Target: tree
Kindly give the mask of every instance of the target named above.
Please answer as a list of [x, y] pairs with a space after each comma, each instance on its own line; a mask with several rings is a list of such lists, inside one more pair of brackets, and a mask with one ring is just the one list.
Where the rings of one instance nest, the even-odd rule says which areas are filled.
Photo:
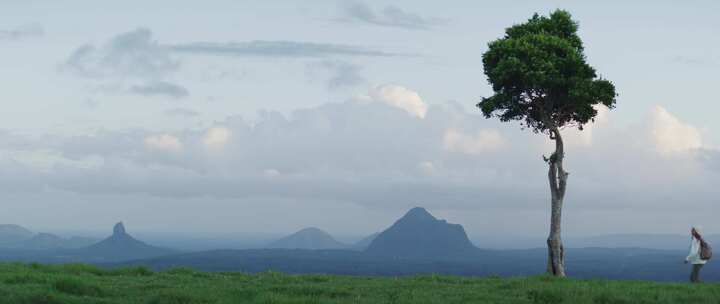
[[584, 124], [594, 120], [598, 110], [593, 106], [601, 104], [612, 109], [615, 105], [616, 93], [613, 83], [597, 76], [595, 69], [586, 63], [583, 44], [577, 33], [578, 25], [567, 11], [556, 10], [547, 17], [536, 14], [526, 22], [507, 28], [504, 37], [490, 42], [488, 51], [483, 54], [484, 71], [495, 95], [484, 98], [477, 104], [486, 118], [497, 117], [502, 121], [519, 121], [523, 127], [548, 136], [555, 144], [555, 151], [548, 157], [542, 156], [549, 167], [548, 176], [551, 198], [551, 220], [549, 236], [547, 240], [548, 252], [547, 271], [556, 276], [565, 277], [564, 252], [561, 236], [561, 221], [563, 202], [566, 190], [568, 175], [563, 166], [565, 153], [560, 130], [567, 127], [576, 127], [581, 130]]

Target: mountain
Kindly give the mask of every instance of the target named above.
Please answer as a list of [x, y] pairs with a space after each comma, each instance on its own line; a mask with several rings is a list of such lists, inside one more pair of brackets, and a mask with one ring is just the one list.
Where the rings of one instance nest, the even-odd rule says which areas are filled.
[[347, 248], [347, 245], [339, 242], [326, 232], [317, 228], [312, 227], [301, 230], [291, 235], [278, 240], [265, 247], [270, 248], [295, 249], [310, 249], [314, 250], [323, 249], [338, 249]]
[[0, 227], [0, 246], [4, 247], [10, 245], [32, 238], [34, 234], [33, 232], [25, 228], [18, 225], [10, 224], [2, 224]]
[[99, 260], [113, 261], [128, 260], [154, 257], [174, 253], [174, 251], [169, 249], [152, 246], [145, 243], [134, 238], [126, 232], [124, 225], [121, 221], [115, 225], [113, 229], [113, 234], [109, 237], [97, 243], [85, 248], [80, 249], [80, 256], [94, 261]]
[[380, 233], [381, 232], [376, 232], [364, 238], [352, 245], [353, 248], [361, 250], [365, 250], [371, 244], [373, 240], [375, 240]]
[[438, 220], [423, 208], [417, 207], [409, 211], [389, 228], [378, 235], [370, 244], [366, 250], [367, 253], [390, 256], [423, 257], [441, 257], [466, 254], [476, 249], [469, 240], [463, 227], [458, 224], [451, 224], [443, 220]]
[[25, 249], [40, 250], [54, 249], [59, 248], [63, 248], [64, 243], [64, 239], [56, 235], [48, 233], [38, 233], [31, 238], [20, 243], [19, 243], [17, 247]]
[[36, 250], [66, 249], [80, 248], [89, 246], [97, 242], [97, 239], [81, 237], [64, 238], [50, 233], [38, 233], [31, 238], [18, 243], [14, 247], [21, 249]]

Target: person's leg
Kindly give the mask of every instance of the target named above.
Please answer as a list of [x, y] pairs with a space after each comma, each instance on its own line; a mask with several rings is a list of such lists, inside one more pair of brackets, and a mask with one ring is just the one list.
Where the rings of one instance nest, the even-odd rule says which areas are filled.
[[690, 280], [692, 283], [696, 283], [699, 282], [699, 274], [700, 268], [704, 265], [700, 264], [693, 264], [692, 267], [692, 271], [691, 275]]
[[700, 277], [700, 272], [704, 265], [705, 264], [697, 264], [696, 267], [697, 265], [696, 278], [696, 282], [701, 282]]
[[691, 284], [692, 283], [695, 283], [696, 279], [696, 277], [697, 269], [695, 264], [692, 264], [690, 279]]

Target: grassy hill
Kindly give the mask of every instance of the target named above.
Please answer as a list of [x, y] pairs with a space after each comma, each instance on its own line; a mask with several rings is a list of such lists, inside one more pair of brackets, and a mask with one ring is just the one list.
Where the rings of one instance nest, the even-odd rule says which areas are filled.
[[273, 272], [256, 274], [199, 272], [181, 268], [160, 272], [153, 272], [141, 267], [106, 270], [86, 265], [0, 264], [0, 303], [28, 304], [79, 303], [171, 303], [175, 304], [188, 303], [609, 303], [718, 303], [720, 299], [720, 284], [703, 284], [699, 285], [629, 281], [556, 279], [544, 276], [523, 278], [477, 278], [429, 275], [393, 278], [316, 275], [289, 275]]

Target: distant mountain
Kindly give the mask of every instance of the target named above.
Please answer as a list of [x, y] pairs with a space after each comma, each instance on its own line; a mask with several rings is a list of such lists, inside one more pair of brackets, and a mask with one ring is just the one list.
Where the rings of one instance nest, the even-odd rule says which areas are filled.
[[15, 248], [33, 250], [71, 249], [86, 247], [98, 242], [97, 239], [81, 237], [64, 238], [50, 233], [38, 233], [31, 238], [15, 244]]
[[409, 211], [389, 228], [378, 235], [370, 244], [366, 250], [367, 253], [391, 256], [422, 257], [432, 257], [437, 258], [447, 256], [466, 254], [476, 249], [469, 240], [463, 227], [458, 224], [451, 224], [443, 220], [438, 220], [423, 208], [416, 207]]
[[278, 240], [266, 246], [267, 248], [290, 249], [310, 249], [314, 250], [325, 249], [338, 249], [347, 248], [348, 245], [341, 243], [333, 238], [331, 235], [324, 231], [314, 227], [310, 227], [301, 230], [291, 235]]
[[114, 261], [138, 259], [154, 257], [174, 253], [176, 252], [169, 249], [152, 246], [145, 243], [134, 238], [126, 232], [124, 225], [121, 221], [115, 225], [111, 236], [97, 243], [85, 248], [80, 249], [80, 256], [94, 261], [99, 260]]
[[47, 233], [38, 233], [31, 238], [20, 243], [19, 243], [17, 247], [25, 249], [40, 250], [63, 248], [65, 239], [53, 234]]
[[0, 247], [4, 247], [10, 245], [32, 238], [34, 234], [33, 232], [25, 228], [18, 225], [10, 224], [0, 224]]
[[364, 238], [352, 245], [353, 248], [361, 250], [365, 250], [372, 242], [372, 241], [376, 239], [379, 234], [380, 236], [380, 232], [376, 232]]

